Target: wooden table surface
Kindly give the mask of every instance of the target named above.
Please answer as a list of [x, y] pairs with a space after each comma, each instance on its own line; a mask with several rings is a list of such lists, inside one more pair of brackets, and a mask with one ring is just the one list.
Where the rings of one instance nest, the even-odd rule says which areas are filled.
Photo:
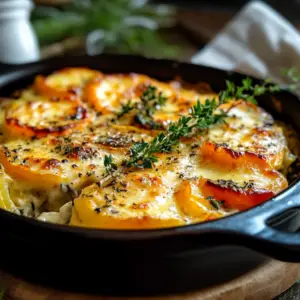
[[[5, 289], [5, 298], [11, 300], [268, 300], [277, 296], [288, 289], [299, 278], [300, 272], [300, 264], [285, 263], [274, 260], [269, 260], [263, 264], [235, 279], [225, 283], [202, 290], [179, 295], [155, 297], [137, 297], [133, 298], [129, 297], [114, 297], [92, 296], [80, 294], [74, 294], [60, 291], [31, 284], [3, 273], [0, 273], [0, 279]], [[284, 295], [299, 295], [295, 291], [290, 290]], [[293, 299], [283, 295], [277, 300], [289, 300]]]

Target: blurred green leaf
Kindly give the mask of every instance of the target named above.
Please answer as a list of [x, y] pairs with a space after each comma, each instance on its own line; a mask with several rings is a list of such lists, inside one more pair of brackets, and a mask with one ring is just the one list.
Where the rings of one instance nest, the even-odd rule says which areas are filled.
[[62, 11], [58, 9], [53, 7], [45, 6], [37, 6], [33, 11], [31, 17], [32, 19], [36, 20], [45, 18], [54, 17], [61, 15]]
[[[172, 24], [174, 10], [169, 10], [164, 6], [163, 10], [149, 5], [137, 6], [132, 5], [132, 0], [73, 0], [71, 4], [65, 6], [60, 9], [56, 9], [49, 7], [37, 7], [32, 14], [32, 22], [39, 41], [42, 46], [63, 40], [68, 37], [85, 36], [94, 30], [101, 29], [105, 31], [104, 47], [106, 51], [121, 53], [131, 53], [165, 57], [171, 57], [177, 55], [178, 47], [169, 44], [163, 39], [155, 29], [156, 27], [160, 26], [164, 27]], [[157, 25], [155, 28], [147, 28], [147, 24], [142, 24], [130, 25], [126, 24], [126, 20], [131, 16], [138, 17], [144, 17], [145, 23], [148, 20]]]
[[61, 40], [70, 35], [74, 36], [78, 35], [83, 34], [82, 27], [85, 23], [85, 19], [78, 15], [71, 13], [65, 13], [53, 18], [48, 18], [36, 20], [34, 23], [34, 28], [41, 45], [49, 44]]

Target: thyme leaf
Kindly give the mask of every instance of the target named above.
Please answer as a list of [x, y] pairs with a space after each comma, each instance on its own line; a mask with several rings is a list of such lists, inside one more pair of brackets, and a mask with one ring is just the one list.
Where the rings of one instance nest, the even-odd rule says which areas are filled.
[[209, 200], [210, 203], [215, 209], [220, 210], [222, 207], [223, 209], [223, 206], [225, 202], [224, 200], [217, 200], [211, 197], [208, 197], [207, 200]]
[[174, 146], [178, 145], [181, 137], [191, 134], [194, 129], [203, 130], [214, 124], [221, 123], [226, 115], [222, 112], [217, 114], [214, 112], [218, 105], [216, 99], [210, 100], [207, 99], [203, 105], [199, 100], [198, 100], [195, 106], [193, 106], [188, 116], [181, 116], [177, 122], [170, 123], [165, 132], [160, 133], [149, 143], [143, 142], [135, 143], [130, 150], [130, 159], [124, 164], [128, 167], [147, 168], [152, 168], [154, 163], [158, 161], [157, 157], [153, 154], [158, 153], [164, 153], [171, 152]]
[[152, 116], [155, 111], [165, 104], [167, 97], [166, 97], [161, 93], [163, 92], [158, 92], [157, 88], [155, 86], [149, 85], [143, 92], [140, 98], [147, 115]]
[[152, 85], [148, 85], [140, 97], [141, 102], [133, 104], [129, 99], [127, 103], [121, 105], [121, 110], [117, 114], [118, 119], [122, 117], [130, 112], [134, 110], [136, 111], [134, 118], [136, 122], [146, 127], [153, 129], [157, 129], [161, 128], [161, 125], [157, 123], [153, 120], [153, 114], [162, 107], [166, 103], [167, 97], [164, 96], [163, 93], [158, 91], [156, 87]]
[[242, 80], [242, 86], [236, 86], [236, 84], [230, 81], [226, 80], [226, 86], [227, 88], [219, 93], [219, 98], [220, 104], [228, 102], [230, 100], [239, 100], [241, 99], [252, 103], [256, 105], [257, 104], [256, 97], [268, 93], [272, 93], [280, 91], [280, 86], [267, 79], [261, 85], [257, 84], [253, 85], [253, 80], [248, 77]]
[[[191, 135], [216, 124], [224, 122], [227, 113], [221, 110], [217, 111], [220, 105], [229, 101], [242, 100], [256, 104], [256, 97], [268, 93], [273, 93], [280, 90], [279, 86], [266, 79], [261, 85], [257, 84], [253, 85], [253, 81], [249, 78], [245, 78], [240, 86], [230, 81], [226, 81], [226, 89], [220, 92], [218, 96], [220, 100], [212, 99], [206, 99], [203, 105], [199, 100], [191, 109], [187, 116], [181, 116], [177, 122], [171, 122], [165, 131], [159, 133], [150, 143], [144, 142], [138, 142], [133, 144], [129, 151], [130, 158], [122, 163], [124, 167], [146, 168], [151, 168], [158, 160], [156, 153], [167, 153], [172, 151], [174, 147], [179, 144], [180, 138]], [[136, 117], [141, 124], [153, 126], [153, 121], [152, 116], [155, 110], [165, 104], [166, 99], [161, 92], [157, 92], [156, 87], [150, 85], [143, 93], [141, 97], [141, 104], [136, 107], [138, 110]], [[107, 160], [107, 164], [113, 164], [113, 168], [109, 166], [109, 170], [116, 170], [116, 165], [112, 163], [112, 159]]]
[[210, 100], [207, 98], [203, 105], [199, 100], [192, 108], [188, 116], [181, 116], [177, 122], [170, 123], [165, 132], [160, 133], [149, 143], [143, 142], [135, 143], [130, 150], [130, 159], [124, 163], [127, 167], [148, 168], [152, 168], [154, 163], [158, 161], [158, 158], [154, 155], [157, 153], [171, 152], [173, 147], [179, 143], [181, 137], [187, 136], [195, 130], [203, 130], [208, 128], [213, 125], [223, 122], [227, 114], [223, 111], [216, 113], [216, 110], [220, 105], [229, 101], [242, 99], [249, 102], [256, 104], [256, 100], [255, 97], [268, 93], [273, 93], [280, 90], [279, 86], [267, 80], [260, 85], [253, 85], [253, 81], [249, 78], [245, 78], [242, 82], [242, 86], [236, 86], [234, 82], [226, 81], [226, 90], [219, 92], [219, 102], [214, 98]]
[[108, 175], [112, 173], [116, 170], [117, 170], [118, 167], [117, 166], [113, 161], [113, 159], [112, 155], [106, 156], [108, 155], [105, 155], [104, 160], [104, 164], [106, 171], [106, 175]]
[[118, 119], [119, 119], [125, 115], [126, 114], [127, 114], [136, 108], [136, 104], [134, 104], [130, 101], [132, 100], [127, 100], [129, 101], [124, 104], [121, 104], [121, 109], [116, 115]]

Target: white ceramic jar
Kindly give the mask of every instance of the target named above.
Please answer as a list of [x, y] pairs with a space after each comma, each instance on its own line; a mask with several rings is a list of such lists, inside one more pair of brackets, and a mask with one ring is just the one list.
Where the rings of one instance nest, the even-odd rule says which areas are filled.
[[30, 13], [33, 6], [31, 0], [0, 0], [0, 62], [3, 62], [16, 64], [34, 61], [39, 59], [39, 49], [37, 41], [29, 19]]

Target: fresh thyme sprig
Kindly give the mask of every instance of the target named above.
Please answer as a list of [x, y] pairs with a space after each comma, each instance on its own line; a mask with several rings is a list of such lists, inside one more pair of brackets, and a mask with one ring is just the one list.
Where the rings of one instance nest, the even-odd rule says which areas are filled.
[[135, 143], [130, 150], [130, 159], [124, 163], [126, 167], [148, 168], [152, 168], [153, 164], [158, 160], [154, 153], [164, 153], [171, 152], [173, 147], [179, 143], [181, 137], [187, 136], [192, 133], [194, 129], [202, 130], [223, 121], [226, 115], [222, 111], [216, 114], [215, 111], [218, 105], [216, 99], [210, 100], [207, 99], [203, 105], [198, 99], [197, 103], [192, 108], [188, 116], [181, 116], [177, 122], [170, 123], [165, 132], [159, 133], [150, 143], [142, 142]]
[[[214, 98], [210, 100], [208, 98], [203, 104], [198, 100], [196, 104], [192, 107], [188, 116], [181, 116], [177, 122], [171, 122], [164, 132], [160, 132], [150, 143], [144, 142], [137, 142], [129, 149], [130, 158], [124, 161], [122, 165], [126, 168], [152, 168], [154, 163], [158, 161], [156, 153], [167, 153], [172, 151], [173, 147], [179, 144], [180, 138], [191, 135], [200, 131], [208, 128], [213, 125], [223, 122], [227, 114], [221, 110], [217, 111], [219, 106], [229, 101], [242, 100], [256, 104], [256, 97], [268, 93], [273, 93], [280, 90], [279, 86], [268, 80], [264, 81], [261, 85], [257, 84], [253, 85], [253, 81], [249, 78], [245, 78], [242, 82], [242, 86], [237, 86], [232, 82], [226, 80], [226, 89], [220, 92], [218, 101]], [[166, 100], [160, 93], [159, 97], [155, 96], [156, 89], [152, 87], [140, 98], [145, 105], [149, 105], [148, 113], [151, 117], [156, 107], [164, 104]]]
[[249, 102], [256, 104], [256, 100], [255, 97], [268, 93], [273, 93], [280, 90], [279, 86], [269, 81], [265, 81], [262, 85], [252, 85], [252, 79], [246, 77], [242, 82], [242, 86], [236, 86], [233, 82], [227, 81], [226, 82], [227, 89], [219, 93], [219, 102], [214, 97], [212, 100], [206, 99], [205, 103], [202, 105], [198, 99], [197, 103], [191, 109], [189, 116], [181, 116], [178, 122], [172, 123], [167, 127], [166, 132], [159, 133], [152, 141], [151, 143], [140, 142], [134, 144], [130, 150], [130, 159], [124, 164], [129, 167], [146, 168], [152, 168], [154, 163], [159, 159], [153, 154], [157, 153], [170, 152], [173, 146], [176, 146], [179, 142], [180, 138], [186, 136], [196, 129], [199, 130], [203, 130], [208, 128], [213, 125], [223, 122], [225, 117], [227, 116], [223, 110], [216, 114], [216, 109], [222, 104], [232, 100], [238, 100], [242, 99]]
[[218, 210], [222, 209], [225, 202], [224, 200], [217, 200], [212, 197], [213, 196], [209, 196], [206, 198], [214, 208]]
[[198, 130], [202, 130], [207, 128], [211, 126], [212, 125], [217, 124], [223, 122], [225, 117], [227, 116], [223, 110], [219, 110], [221, 111], [215, 114], [216, 110], [220, 104], [215, 98], [212, 99], [206, 99], [203, 105], [199, 100], [198, 100], [196, 104], [191, 108], [190, 112], [190, 116], [191, 116], [193, 120], [194, 118], [195, 126]]
[[226, 81], [226, 86], [227, 88], [219, 93], [219, 100], [221, 104], [230, 100], [239, 100], [241, 99], [252, 103], [257, 105], [256, 97], [268, 93], [272, 93], [280, 91], [280, 86], [267, 79], [261, 85], [257, 84], [253, 85], [253, 79], [246, 77], [248, 78], [242, 79], [242, 86], [236, 86], [232, 81]]
[[172, 123], [167, 129], [165, 133], [163, 132], [159, 133], [150, 143], [142, 142], [138, 142], [133, 145], [130, 150], [130, 159], [124, 162], [125, 167], [150, 168], [152, 168], [153, 164], [158, 161], [157, 157], [154, 155], [155, 153], [170, 152], [172, 149], [172, 147], [178, 144], [180, 138], [190, 132], [191, 132], [192, 128], [188, 124], [192, 117], [181, 117], [177, 123]]
[[124, 104], [121, 104], [121, 109], [120, 111], [116, 113], [117, 118], [119, 119], [133, 110], [136, 109], [136, 104], [134, 104], [130, 101], [132, 100], [127, 100], [129, 101]]
[[146, 127], [153, 129], [157, 129], [161, 128], [160, 124], [156, 123], [153, 119], [153, 115], [155, 111], [161, 108], [165, 103], [167, 99], [163, 94], [163, 93], [158, 91], [156, 87], [151, 85], [148, 85], [140, 97], [141, 102], [133, 104], [129, 99], [127, 103], [121, 105], [121, 110], [116, 114], [118, 119], [119, 119], [130, 112], [136, 110], [134, 118], [136, 122]]
[[151, 116], [152, 116], [155, 111], [165, 104], [167, 97], [164, 96], [162, 92], [159, 92], [155, 86], [149, 85], [146, 90], [144, 90], [141, 96], [141, 101], [142, 105], [146, 112], [146, 115]]
[[104, 160], [104, 164], [106, 171], [106, 175], [112, 174], [113, 172], [117, 170], [118, 167], [117, 166], [113, 161], [113, 159], [112, 155], [106, 156], [108, 155], [105, 155]]

